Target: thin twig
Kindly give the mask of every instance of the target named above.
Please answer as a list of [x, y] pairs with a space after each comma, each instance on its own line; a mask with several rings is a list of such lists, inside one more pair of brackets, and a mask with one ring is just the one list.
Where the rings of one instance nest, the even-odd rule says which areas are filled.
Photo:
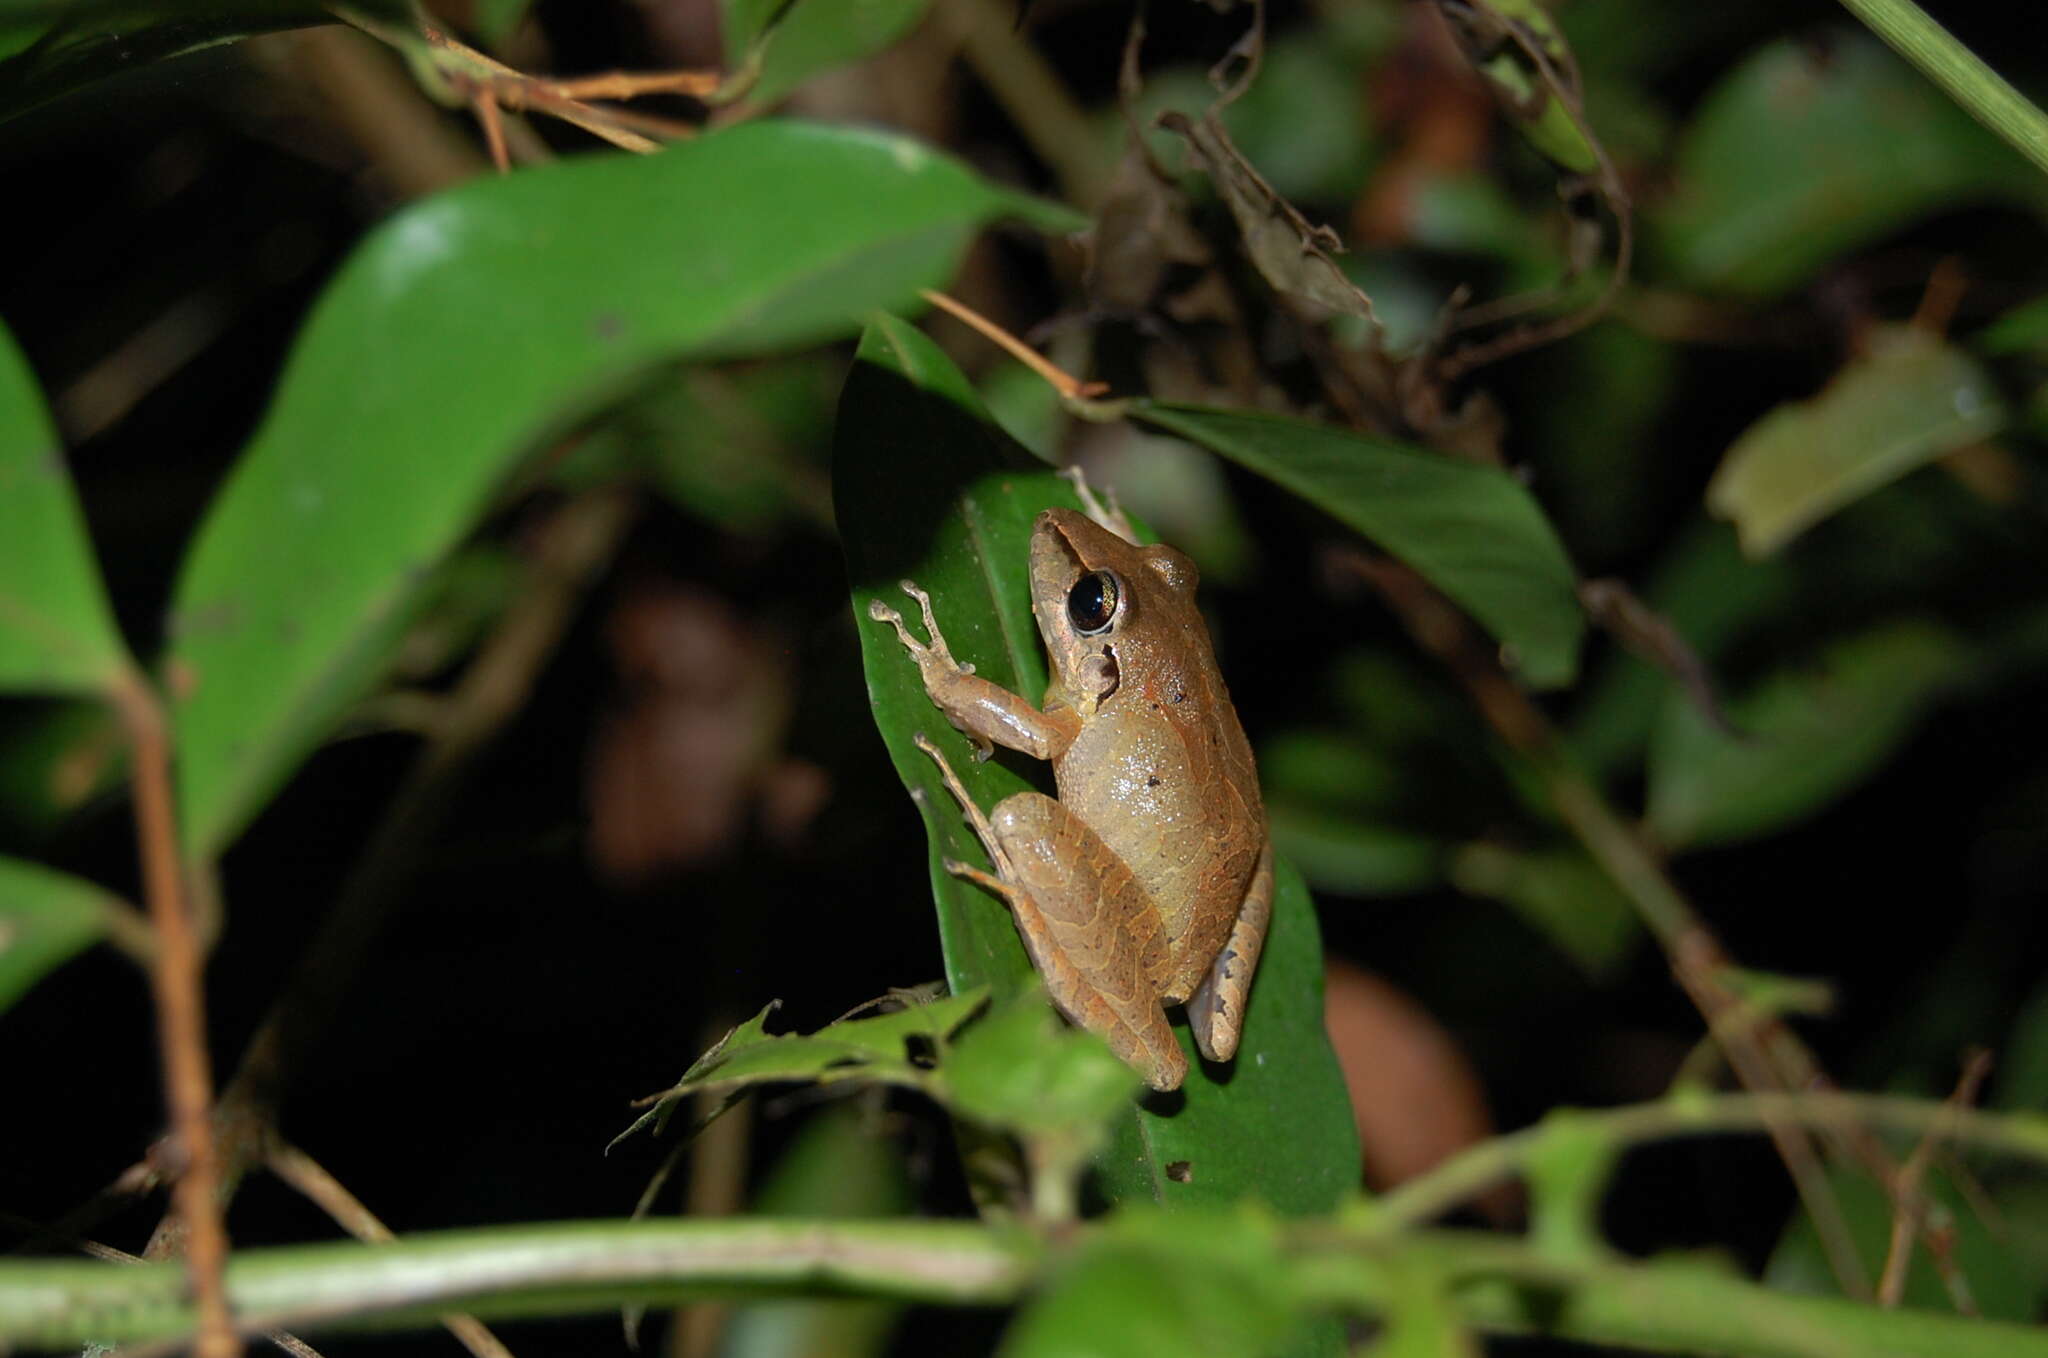
[[[1837, 1091], [1800, 1093], [1684, 1093], [1653, 1102], [1600, 1110], [1570, 1110], [1570, 1134], [1598, 1136], [1612, 1152], [1659, 1141], [1767, 1130], [1773, 1123], [1826, 1131], [1874, 1124], [1902, 1132], [1935, 1133], [1951, 1142], [2048, 1166], [2048, 1119], [2033, 1114], [2001, 1114], [1914, 1097]], [[1542, 1123], [1474, 1145], [1378, 1197], [1369, 1216], [1376, 1230], [1392, 1233], [1425, 1224], [1492, 1188], [1512, 1180], [1543, 1153], [1552, 1130]]]
[[473, 113], [482, 131], [492, 163], [500, 174], [509, 173], [511, 167], [499, 102], [494, 92], [486, 86], [479, 85], [470, 90], [470, 102]]
[[1098, 381], [1083, 381], [1068, 374], [1002, 327], [965, 304], [943, 293], [929, 289], [919, 289], [919, 295], [995, 343], [1045, 381], [1064, 398], [1070, 400], [1092, 399], [1109, 391], [1108, 384]]
[[[291, 1145], [280, 1143], [271, 1146], [266, 1162], [271, 1171], [321, 1209], [351, 1236], [366, 1243], [388, 1244], [397, 1236], [337, 1179], [307, 1153]], [[470, 1315], [453, 1311], [440, 1317], [442, 1323], [475, 1358], [514, 1358], [509, 1349], [483, 1323]]]
[[[1949, 1130], [1946, 1119], [1928, 1127], [1919, 1144], [1897, 1173], [1893, 1187], [1894, 1209], [1887, 1254], [1876, 1294], [1879, 1306], [1896, 1307], [1902, 1299], [1911, 1257], [1911, 1245], [1928, 1213], [1929, 1202], [1922, 1185], [1929, 1165]], [[1943, 1106], [1944, 1113], [1973, 1105], [1992, 1064], [1989, 1053], [1978, 1049], [1968, 1058], [1955, 1088]], [[1953, 1274], [1953, 1261], [1933, 1253], [1961, 1313], [1975, 1314], [1966, 1286], [1958, 1296], [1959, 1276]]]
[[530, 584], [467, 669], [446, 703], [443, 718], [414, 764], [292, 979], [256, 1030], [220, 1100], [219, 1121], [224, 1148], [223, 1182], [226, 1195], [269, 1149], [274, 1109], [351, 992], [356, 972], [433, 840], [475, 757], [522, 705], [543, 662], [554, 651], [593, 575], [608, 562], [631, 517], [629, 497], [609, 489], [588, 494], [558, 509], [542, 533]]
[[221, 1209], [221, 1175], [212, 1122], [212, 1075], [207, 1047], [203, 991], [204, 958], [194, 926], [186, 865], [180, 849], [171, 772], [171, 734], [158, 695], [142, 675], [128, 670], [109, 694], [131, 742], [137, 834], [148, 908], [158, 940], [150, 976], [170, 1123], [178, 1160], [172, 1198], [185, 1232], [185, 1256], [196, 1300], [199, 1325], [195, 1352], [199, 1358], [237, 1358], [243, 1347], [228, 1306], [224, 1275], [229, 1246]]

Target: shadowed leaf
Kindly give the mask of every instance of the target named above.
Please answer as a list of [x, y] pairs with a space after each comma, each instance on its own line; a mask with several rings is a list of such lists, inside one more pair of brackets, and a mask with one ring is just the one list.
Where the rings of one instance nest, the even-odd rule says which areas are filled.
[[1746, 838], [1776, 830], [1823, 807], [1878, 768], [1904, 740], [1928, 703], [1958, 676], [1967, 660], [1962, 641], [1947, 630], [1924, 622], [1898, 622], [1839, 642], [1824, 651], [1816, 668], [1780, 673], [1729, 705], [1730, 715], [1743, 737], [1720, 734], [1682, 697], [1669, 699], [1649, 753], [1648, 822], [1665, 845], [1684, 846]]
[[1419, 573], [1503, 642], [1509, 664], [1533, 685], [1544, 687], [1568, 684], [1576, 673], [1578, 648], [1584, 629], [1571, 565], [1553, 529], [1526, 488], [1505, 472], [1296, 419], [1254, 412], [1162, 403], [1137, 405], [1133, 418], [1199, 444], [1304, 497]]
[[1988, 373], [1961, 350], [1916, 327], [1896, 324], [1872, 331], [1865, 354], [1844, 367], [1821, 393], [1808, 400], [1781, 405], [1748, 429], [1727, 452], [1706, 493], [1710, 510], [1735, 524], [1746, 554], [1767, 556], [1820, 519], [1936, 457], [1991, 436], [2005, 424], [2004, 406]]
[[111, 913], [122, 908], [112, 895], [94, 883], [34, 864], [0, 857], [0, 1014], [10, 1007], [44, 975], [99, 940], [106, 933]]
[[1759, 297], [1776, 296], [1806, 281], [1826, 263], [1926, 213], [1961, 202], [2006, 199], [2041, 206], [2048, 186], [2023, 158], [1867, 34], [1843, 31], [1823, 43], [1783, 40], [1757, 51], [1706, 97], [1677, 151], [1674, 191], [1653, 222], [1666, 263], [1682, 284]]

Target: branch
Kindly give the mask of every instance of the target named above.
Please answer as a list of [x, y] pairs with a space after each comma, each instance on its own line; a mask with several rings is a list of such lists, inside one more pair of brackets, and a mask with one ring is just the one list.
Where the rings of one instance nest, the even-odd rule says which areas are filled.
[[171, 735], [158, 695], [143, 676], [127, 669], [109, 694], [131, 742], [137, 837], [155, 943], [149, 974], [156, 1011], [161, 1063], [177, 1166], [172, 1195], [184, 1235], [184, 1254], [200, 1322], [196, 1358], [236, 1358], [241, 1353], [222, 1278], [229, 1245], [221, 1213], [219, 1157], [212, 1126], [212, 1074], [207, 1046], [203, 991], [204, 956], [194, 923], [187, 865], [180, 852], [171, 771]]
[[[757, 1220], [586, 1222], [425, 1235], [380, 1248], [345, 1243], [245, 1252], [229, 1266], [229, 1294], [246, 1323], [423, 1325], [452, 1305], [489, 1315], [557, 1315], [723, 1295], [851, 1293], [942, 1305], [1001, 1305], [1019, 1301], [1103, 1230], [1085, 1227], [1064, 1235], [1056, 1252], [1022, 1231], [966, 1222]], [[1269, 1227], [1293, 1297], [1310, 1307], [1382, 1317], [1398, 1306], [1397, 1278], [1422, 1274], [1447, 1284], [1461, 1323], [1492, 1332], [1527, 1333], [1662, 1351], [1800, 1358], [2048, 1358], [2048, 1331], [1929, 1312], [1876, 1308], [1844, 1299], [1782, 1294], [1703, 1265], [1609, 1261], [1560, 1262], [1528, 1242], [1477, 1233], [1444, 1231], [1396, 1233], [1324, 1220]], [[0, 1262], [0, 1341], [49, 1346], [102, 1342], [163, 1346], [188, 1336], [194, 1315], [174, 1266]], [[1230, 1228], [1257, 1236], [1257, 1224], [1233, 1217]]]
[[[1642, 1143], [1681, 1137], [1764, 1131], [1793, 1124], [1822, 1131], [1874, 1124], [1902, 1132], [1940, 1134], [1944, 1139], [2048, 1165], [2048, 1118], [2027, 1114], [2002, 1114], [1910, 1097], [1832, 1092], [1788, 1094], [1682, 1095], [1651, 1103], [1601, 1111], [1572, 1110], [1567, 1114], [1572, 1134], [1600, 1137], [1616, 1152]], [[1383, 1195], [1375, 1202], [1371, 1219], [1386, 1228], [1423, 1224], [1494, 1186], [1520, 1175], [1559, 1133], [1556, 1123], [1540, 1122], [1526, 1130], [1480, 1143]]]
[[[349, 1242], [239, 1252], [227, 1268], [228, 1294], [242, 1325], [263, 1328], [374, 1317], [386, 1326], [425, 1325], [456, 1306], [484, 1316], [598, 1313], [628, 1302], [659, 1303], [765, 1291], [855, 1292], [927, 1303], [982, 1305], [1012, 1302], [1036, 1275], [1036, 1248], [1022, 1232], [993, 1230], [971, 1222], [814, 1222], [766, 1218], [710, 1221], [600, 1221], [426, 1234], [377, 1247]], [[87, 1262], [0, 1262], [0, 1342], [42, 1347], [183, 1340], [196, 1319], [181, 1270], [170, 1264], [127, 1266]]]

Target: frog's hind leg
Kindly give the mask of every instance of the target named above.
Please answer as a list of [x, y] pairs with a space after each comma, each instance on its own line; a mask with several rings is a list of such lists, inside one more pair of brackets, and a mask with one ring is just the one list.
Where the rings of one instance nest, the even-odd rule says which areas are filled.
[[[999, 875], [1006, 879], [1014, 875], [1002, 844], [990, 822], [977, 805], [938, 747], [921, 731], [913, 733], [913, 743], [933, 761], [947, 789], [959, 805], [964, 817], [983, 845]], [[972, 878], [985, 875], [965, 867], [956, 860], [946, 859], [943, 866], [953, 875]]]
[[1270, 921], [1274, 874], [1272, 845], [1267, 842], [1225, 946], [1185, 1007], [1196, 1043], [1205, 1059], [1220, 1062], [1233, 1059], [1238, 1047], [1251, 986]]
[[1158, 990], [1166, 963], [1166, 935], [1158, 910], [1127, 867], [1091, 829], [1055, 800], [1037, 793], [1013, 794], [984, 818], [933, 744], [920, 740], [991, 856], [997, 875], [948, 859], [947, 870], [990, 891], [1009, 905], [1021, 936], [1054, 1002], [1073, 1022], [1103, 1038], [1120, 1058], [1141, 1070], [1154, 1090], [1178, 1089], [1186, 1074], [1186, 1060], [1165, 1017]]

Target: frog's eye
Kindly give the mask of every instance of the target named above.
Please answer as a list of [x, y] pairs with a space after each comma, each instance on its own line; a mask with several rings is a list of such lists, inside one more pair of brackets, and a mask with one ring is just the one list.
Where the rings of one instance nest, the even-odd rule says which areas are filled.
[[1106, 571], [1094, 571], [1082, 576], [1068, 593], [1068, 616], [1079, 634], [1086, 636], [1098, 634], [1108, 630], [1116, 614], [1120, 595], [1119, 583], [1114, 575]]

